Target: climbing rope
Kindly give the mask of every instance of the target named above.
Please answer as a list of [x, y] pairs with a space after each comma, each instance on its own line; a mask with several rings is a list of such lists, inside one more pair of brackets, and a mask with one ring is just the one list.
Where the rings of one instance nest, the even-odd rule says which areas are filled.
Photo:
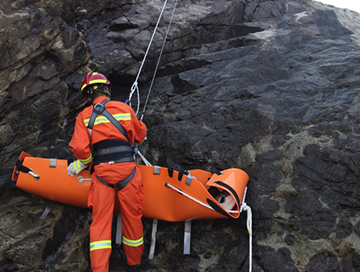
[[247, 213], [247, 228], [249, 235], [249, 272], [253, 271], [252, 270], [252, 211], [250, 207], [244, 201], [242, 204], [242, 210], [246, 211]]
[[246, 211], [247, 213], [247, 228], [249, 235], [249, 272], [253, 271], [252, 270], [252, 211], [250, 205], [249, 207], [245, 201], [245, 200], [247, 192], [247, 187], [245, 187], [241, 203], [242, 203], [240, 209], [240, 214], [242, 211]]
[[[247, 188], [247, 186], [244, 192], [242, 203], [240, 209], [240, 211], [235, 211], [227, 210], [227, 212], [232, 213], [238, 213], [244, 211], [248, 212], [247, 213], [247, 228], [249, 235], [249, 272], [253, 271], [252, 270], [252, 211], [250, 206], [248, 206], [244, 200], [246, 194]], [[174, 190], [180, 194], [207, 208], [214, 210], [211, 206], [207, 205], [196, 199], [185, 193], [179, 189], [173, 186], [168, 183], [166, 183], [166, 187], [170, 188]]]
[[[240, 207], [240, 211], [237, 211], [227, 210], [227, 212], [232, 213], [241, 213], [242, 211], [246, 211], [247, 213], [247, 219], [246, 223], [249, 236], [249, 272], [252, 272], [252, 211], [250, 205], [249, 207], [245, 201], [245, 199], [247, 192], [247, 187], [245, 187], [245, 188], [242, 199], [242, 203]], [[182, 195], [205, 207], [209, 209], [214, 210], [212, 207], [194, 198], [177, 188], [168, 183], [166, 183], [166, 187], [172, 189]], [[150, 162], [146, 160], [146, 159], [138, 150], [138, 154], [146, 165], [148, 166], [152, 166]], [[152, 241], [152, 245], [154, 246], [153, 243]], [[157, 225], [157, 220], [156, 223]]]
[[[138, 84], [138, 80], [140, 75], [146, 59], [153, 40], [158, 27], [159, 23], [164, 11], [167, 4], [167, 0], [165, 0], [164, 4], [151, 38], [139, 70], [136, 78], [131, 88], [131, 91], [129, 95], [128, 103], [131, 105], [131, 99], [135, 90], [137, 93], [137, 105], [136, 114], [137, 116], [140, 108], [140, 97]], [[243, 211], [247, 211], [247, 228], [249, 235], [249, 272], [253, 271], [252, 270], [252, 212], [251, 207], [246, 204], [245, 199], [247, 188], [247, 186], [244, 192], [241, 206], [239, 211], [227, 211], [230, 212], [235, 212], [240, 213]], [[142, 121], [144, 116], [147, 105], [152, 89], [163, 52], [167, 38], [176, 8], [178, 0], [176, 0], [173, 10], [164, 39], [155, 70], [153, 76], [149, 89], [148, 93], [141, 116], [140, 121]], [[168, 183], [167, 182], [166, 186], [189, 198], [199, 204], [207, 208], [212, 209], [212, 207], [201, 202]], [[151, 166], [150, 162], [138, 151], [137, 152], [138, 154], [147, 166]]]
[[132, 96], [135, 91], [137, 92], [137, 106], [136, 115], [138, 114], [140, 106], [140, 98], [138, 84], [138, 80], [140, 75], [146, 59], [153, 40], [155, 35], [162, 16], [166, 6], [167, 2], [167, 0], [165, 0], [165, 1], [158, 19], [157, 23], [155, 27], [151, 38], [149, 43], [145, 54], [139, 70], [136, 78], [131, 88], [131, 91], [129, 95], [128, 103], [131, 104], [131, 100]]
[[137, 153], [141, 158], [146, 166], [152, 166], [150, 162], [144, 157], [146, 156], [143, 156], [141, 152], [138, 150]]
[[175, 12], [178, 1], [179, 0], [176, 0], [170, 20], [168, 26], [163, 42], [161, 50], [153, 76], [146, 100], [140, 120], [142, 121], [142, 120], [144, 116], [148, 101], [150, 96], [157, 72], [159, 66], [167, 38], [170, 28]]
[[[163, 7], [158, 19], [157, 23], [155, 27], [151, 38], [145, 54], [141, 65], [136, 78], [131, 88], [131, 91], [129, 95], [129, 99], [127, 101], [128, 104], [131, 105], [131, 99], [134, 92], [136, 91], [137, 95], [137, 105], [136, 114], [137, 116], [140, 108], [140, 97], [138, 84], [138, 80], [146, 59], [151, 45], [158, 27], [159, 23], [164, 11], [167, 4], [167, 0], [165, 0]], [[142, 121], [144, 116], [147, 105], [150, 95], [155, 79], [158, 68], [160, 64], [161, 59], [164, 49], [167, 38], [170, 28], [175, 12], [178, 1], [179, 0], [176, 0], [170, 20], [167, 29], [163, 42], [161, 50], [153, 76], [144, 107], [142, 113], [140, 120], [141, 121]], [[151, 166], [150, 162], [148, 162], [146, 158], [141, 154], [139, 150], [137, 152], [140, 157], [141, 157], [146, 166]]]

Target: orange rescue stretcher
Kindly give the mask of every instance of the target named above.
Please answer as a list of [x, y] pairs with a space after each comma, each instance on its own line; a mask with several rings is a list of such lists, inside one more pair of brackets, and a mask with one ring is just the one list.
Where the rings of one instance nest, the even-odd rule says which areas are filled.
[[[246, 189], [249, 178], [245, 172], [236, 168], [224, 170], [218, 173], [214, 173], [197, 169], [182, 173], [166, 168], [157, 166], [137, 165], [140, 170], [144, 187], [144, 198], [143, 217], [153, 218], [152, 238], [149, 259], [153, 259], [158, 220], [173, 222], [185, 221], [184, 246], [184, 254], [190, 254], [191, 220], [231, 218], [237, 219], [244, 208], [248, 213], [248, 229], [251, 240], [251, 222], [249, 223], [249, 212], [251, 220], [251, 208], [245, 204]], [[67, 172], [68, 161], [63, 159], [33, 157], [25, 152], [22, 152], [13, 170], [12, 181], [15, 186], [27, 192], [53, 201], [75, 206], [87, 208], [88, 193], [91, 185], [91, 175], [89, 170], [82, 170], [78, 176], [69, 176]], [[119, 205], [115, 205], [114, 212], [118, 212]]]
[[[177, 172], [163, 167], [155, 166], [137, 165], [141, 171], [144, 188], [144, 202], [143, 217], [157, 219], [172, 222], [203, 219], [238, 218], [241, 211], [241, 203], [249, 178], [245, 172], [236, 168], [224, 170], [219, 173], [213, 173], [197, 169], [191, 170], [186, 174]], [[70, 177], [67, 173], [68, 161], [60, 159], [38, 158], [22, 152], [13, 171], [12, 180], [16, 182], [17, 187], [29, 193], [60, 203], [86, 208], [91, 179], [90, 170], [84, 170], [77, 176]]]

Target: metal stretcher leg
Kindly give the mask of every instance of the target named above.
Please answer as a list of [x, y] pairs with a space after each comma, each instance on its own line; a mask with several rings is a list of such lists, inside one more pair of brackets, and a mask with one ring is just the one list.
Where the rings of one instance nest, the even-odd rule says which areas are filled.
[[156, 240], [157, 227], [158, 223], [158, 219], [153, 219], [152, 229], [151, 240], [151, 244], [150, 248], [149, 255], [148, 259], [152, 260], [154, 256]]
[[184, 255], [188, 255], [190, 254], [191, 236], [191, 220], [187, 220], [189, 221], [185, 221], [184, 239], [184, 249], [183, 253]]

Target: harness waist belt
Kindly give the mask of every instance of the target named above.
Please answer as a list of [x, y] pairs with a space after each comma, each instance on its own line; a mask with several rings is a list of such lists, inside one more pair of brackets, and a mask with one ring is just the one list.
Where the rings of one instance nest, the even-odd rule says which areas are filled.
[[126, 162], [130, 162], [135, 161], [135, 153], [133, 149], [127, 141], [112, 139], [108, 140], [105, 140], [98, 143], [94, 144], [94, 160], [93, 158], [94, 165], [96, 165], [107, 162], [116, 163]]
[[94, 151], [94, 156], [99, 156], [111, 154], [117, 153], [121, 153], [125, 152], [134, 153], [133, 148], [132, 148], [128, 145], [124, 145], [122, 146], [117, 146], [106, 148], [98, 149]]
[[[110, 161], [101, 163], [98, 164], [108, 164], [110, 165], [120, 163], [129, 162], [133, 162], [135, 161], [134, 156], [128, 156], [124, 157], [120, 159]], [[97, 163], [96, 165], [98, 165]]]
[[106, 181], [97, 175], [96, 176], [102, 184], [103, 184], [111, 188], [115, 188], [115, 187], [119, 190], [123, 189], [132, 179], [134, 176], [136, 171], [136, 167], [135, 166], [132, 172], [129, 176], [115, 184], [115, 185], [107, 183]]

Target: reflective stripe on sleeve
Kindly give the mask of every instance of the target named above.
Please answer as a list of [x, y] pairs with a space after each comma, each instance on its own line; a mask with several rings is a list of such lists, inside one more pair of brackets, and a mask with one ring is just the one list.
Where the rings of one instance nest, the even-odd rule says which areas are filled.
[[141, 238], [137, 240], [133, 240], [127, 239], [127, 238], [123, 236], [123, 244], [130, 246], [135, 247], [139, 246], [143, 244], [143, 237], [141, 237]]
[[103, 240], [101, 241], [97, 241], [90, 243], [90, 251], [102, 249], [111, 249], [111, 240]]
[[92, 155], [92, 153], [89, 158], [85, 159], [79, 159], [80, 161], [81, 162], [86, 165], [87, 164], [91, 162], [93, 158]]

